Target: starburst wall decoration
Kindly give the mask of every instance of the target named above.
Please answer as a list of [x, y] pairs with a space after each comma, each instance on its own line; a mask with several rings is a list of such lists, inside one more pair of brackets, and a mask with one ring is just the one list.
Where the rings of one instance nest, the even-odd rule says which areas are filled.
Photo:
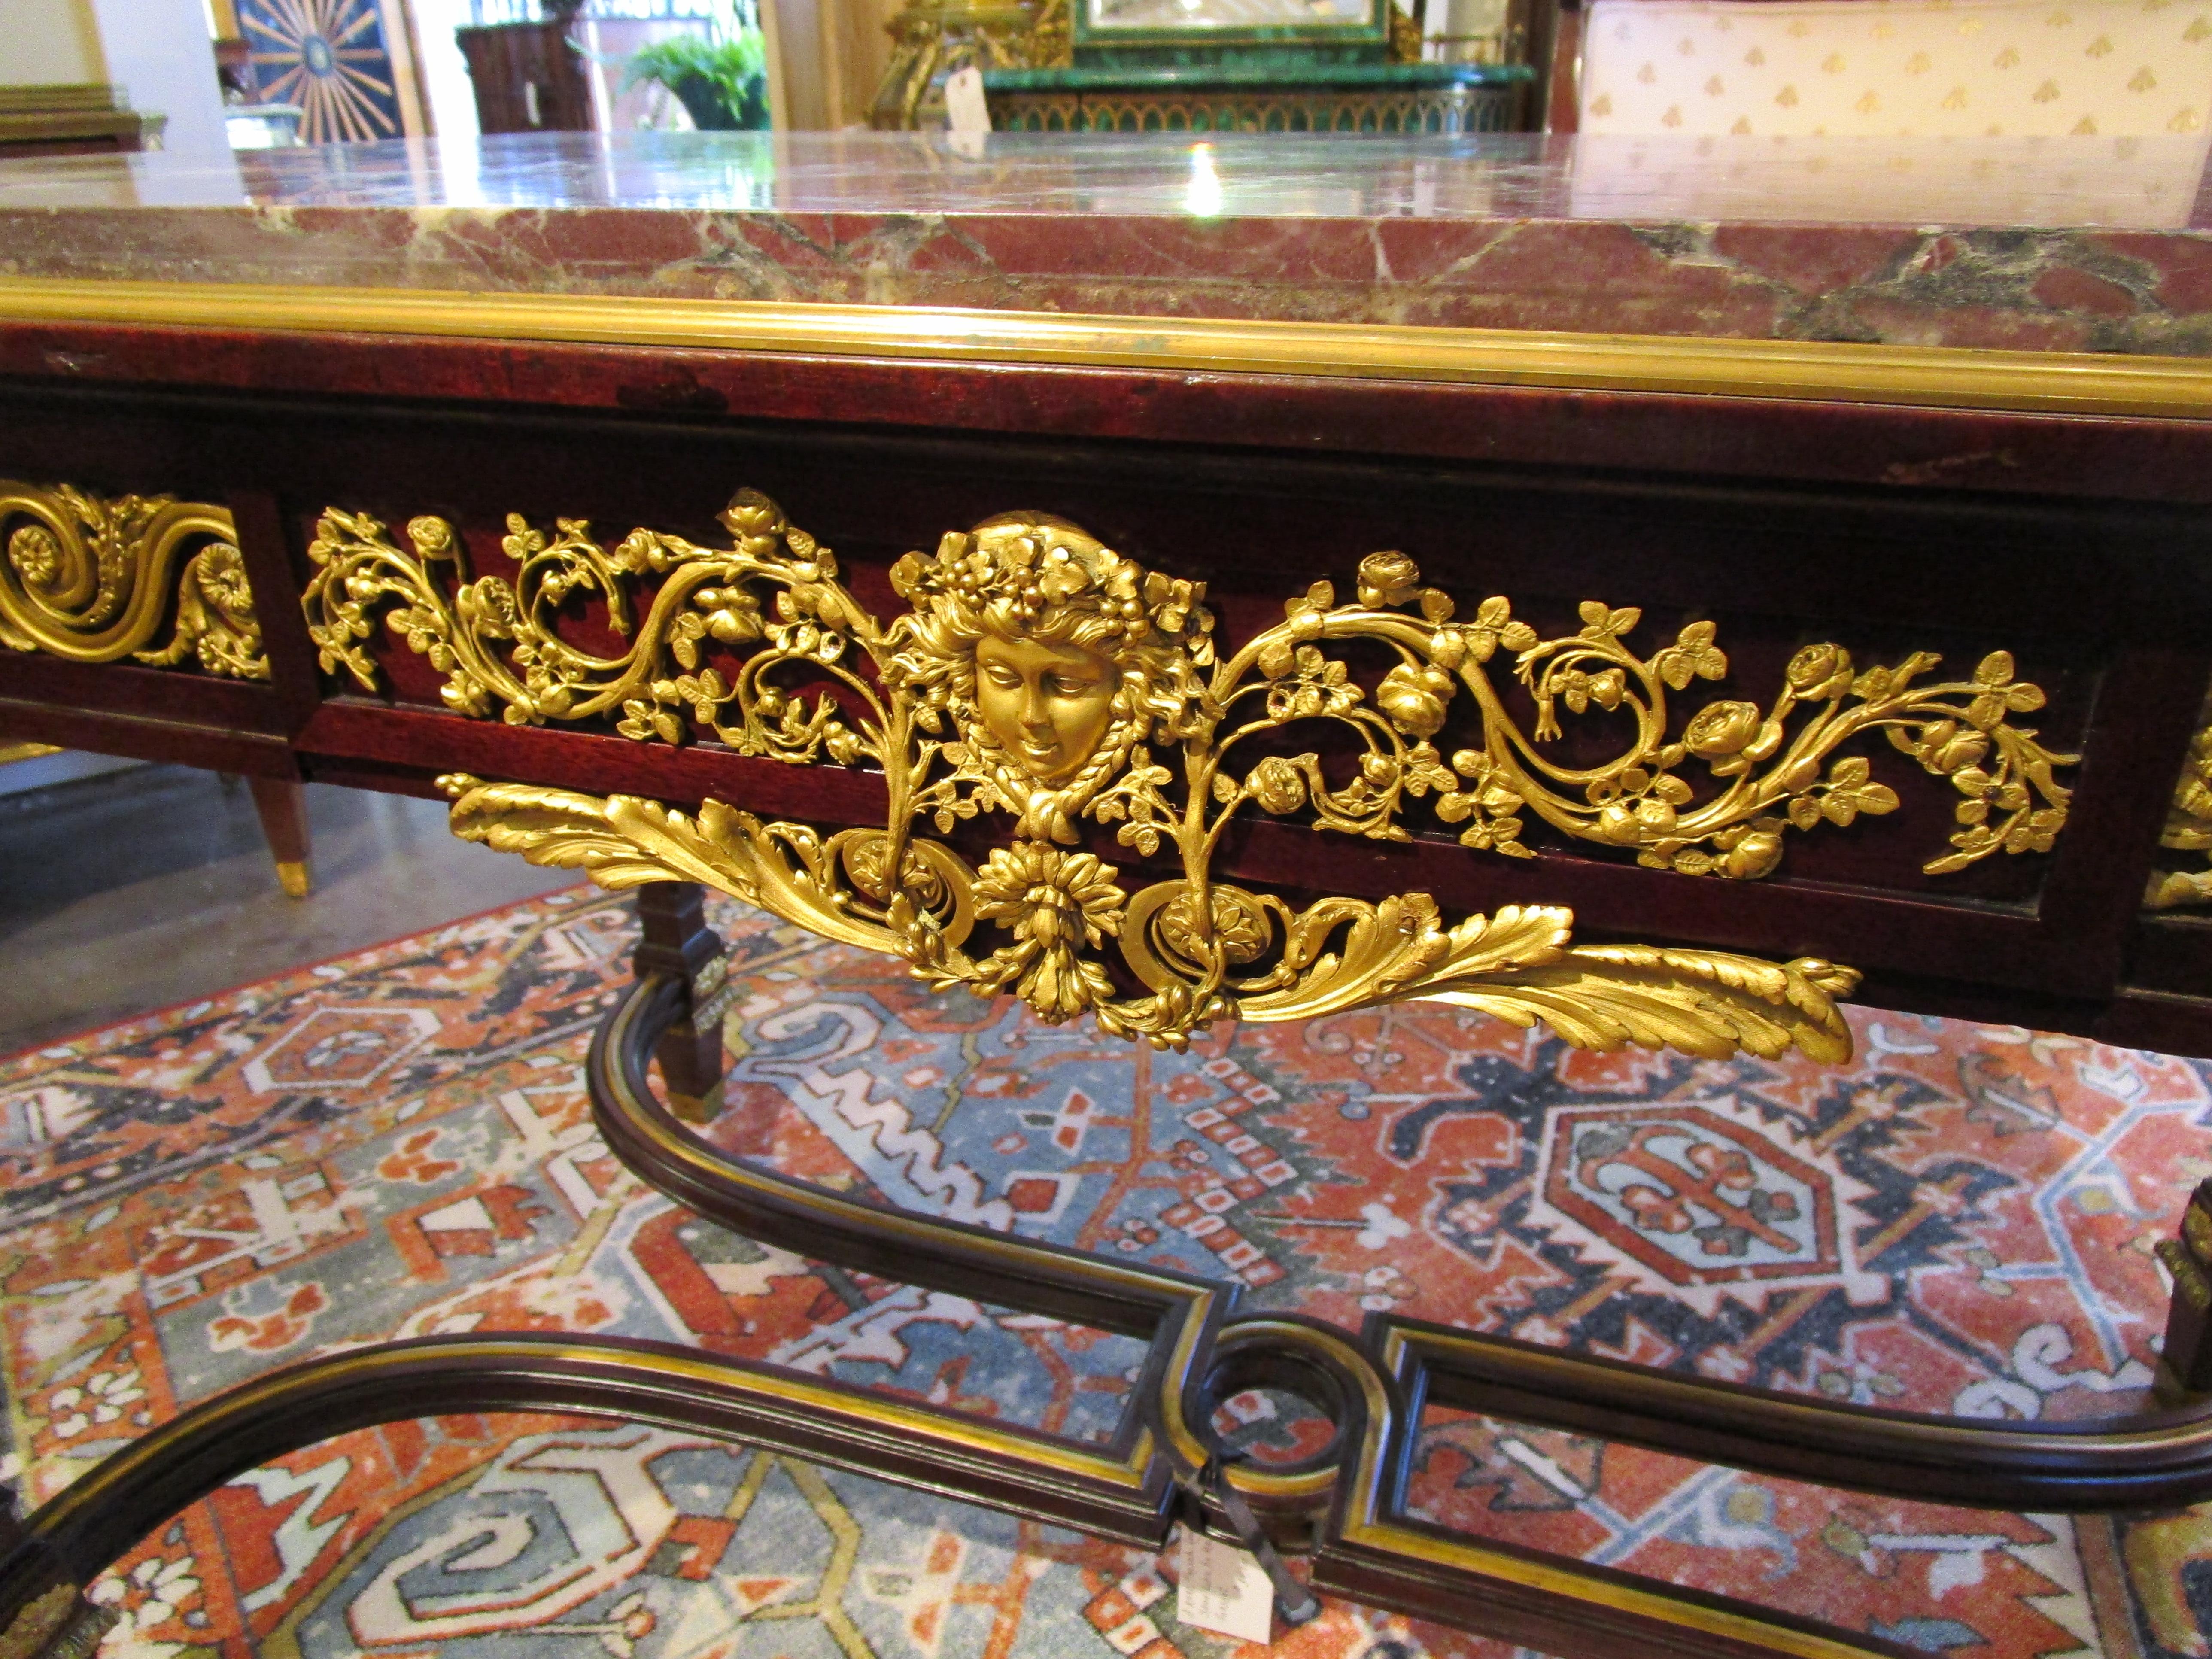
[[258, 96], [266, 101], [297, 104], [303, 111], [301, 136], [308, 143], [374, 140], [400, 136], [402, 127], [397, 81], [379, 0], [237, 0], [238, 23], [250, 46], [253, 78]]

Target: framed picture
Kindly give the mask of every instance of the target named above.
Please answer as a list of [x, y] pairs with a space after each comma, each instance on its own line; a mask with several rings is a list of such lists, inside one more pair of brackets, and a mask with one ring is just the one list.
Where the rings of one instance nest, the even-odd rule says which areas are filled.
[[1285, 45], [1376, 48], [1388, 43], [1389, 0], [1073, 0], [1073, 43], [1076, 48], [1209, 48]]

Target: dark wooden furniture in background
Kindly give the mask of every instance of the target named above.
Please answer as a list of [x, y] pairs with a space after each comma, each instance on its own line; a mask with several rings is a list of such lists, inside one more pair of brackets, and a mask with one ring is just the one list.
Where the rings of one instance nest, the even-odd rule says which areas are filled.
[[164, 115], [133, 111], [120, 89], [103, 83], [0, 87], [0, 158], [139, 150], [159, 135], [166, 123]]
[[549, 21], [459, 28], [455, 32], [474, 87], [480, 130], [486, 135], [544, 131], [590, 131], [594, 124], [590, 86], [583, 58], [565, 23]]

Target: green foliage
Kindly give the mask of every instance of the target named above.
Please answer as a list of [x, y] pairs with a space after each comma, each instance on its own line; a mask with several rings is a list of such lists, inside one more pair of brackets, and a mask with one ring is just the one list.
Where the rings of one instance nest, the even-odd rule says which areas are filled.
[[[702, 33], [684, 33], [653, 43], [629, 58], [623, 80], [624, 91], [644, 81], [657, 81], [681, 98], [700, 126], [766, 127], [765, 38], [758, 29], [744, 29], [716, 40]], [[728, 118], [720, 121], [701, 120], [702, 95]]]

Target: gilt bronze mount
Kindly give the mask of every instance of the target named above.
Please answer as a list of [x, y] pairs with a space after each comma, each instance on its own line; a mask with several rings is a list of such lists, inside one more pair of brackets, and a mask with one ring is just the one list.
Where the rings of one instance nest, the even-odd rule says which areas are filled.
[[[2192, 737], [2188, 754], [2177, 780], [2160, 845], [2166, 849], [2201, 854], [2212, 854], [2212, 695], [2208, 695], [2201, 725]], [[2204, 869], [2155, 872], [2148, 879], [2144, 900], [2145, 908], [2154, 910], [2212, 903], [2212, 865]]]
[[[1202, 584], [1145, 569], [1061, 519], [1008, 513], [897, 562], [890, 582], [911, 609], [885, 623], [843, 586], [836, 557], [758, 492], [742, 491], [722, 516], [734, 544], [726, 552], [640, 528], [608, 550], [573, 519], [546, 532], [512, 515], [504, 544], [517, 578], [471, 575], [463, 538], [443, 519], [415, 518], [400, 544], [377, 520], [332, 507], [321, 518], [304, 605], [324, 666], [376, 690], [376, 617], [445, 676], [441, 696], [457, 713], [530, 725], [606, 718], [636, 742], [679, 744], [705, 733], [742, 755], [880, 771], [887, 791], [884, 828], [826, 833], [708, 799], [694, 815], [645, 799], [448, 776], [456, 832], [539, 862], [586, 869], [611, 888], [669, 879], [702, 881], [833, 939], [904, 957], [930, 984], [1018, 994], [1048, 1021], [1091, 1013], [1111, 1033], [1172, 1046], [1217, 1019], [1295, 1019], [1411, 996], [1452, 1001], [1601, 1049], [1626, 1043], [1843, 1059], [1850, 1036], [1833, 1004], [1857, 975], [1818, 958], [1777, 964], [1721, 951], [1573, 942], [1571, 911], [1531, 903], [1448, 923], [1428, 894], [1292, 904], [1218, 878], [1214, 855], [1245, 809], [1360, 837], [1405, 842], [1416, 802], [1473, 853], [1534, 860], [1527, 823], [1680, 874], [1751, 881], [1778, 866], [1788, 834], [1891, 812], [1899, 800], [1846, 745], [1877, 731], [1957, 793], [1950, 850], [1925, 865], [1940, 876], [1996, 853], [2047, 852], [2067, 817], [2057, 756], [2010, 721], [2045, 702], [2000, 649], [1962, 680], [1939, 680], [1932, 653], [1863, 669], [1833, 643], [1798, 651], [1773, 702], [1709, 701], [1675, 728], [1668, 699], [1729, 672], [1712, 623], [1693, 622], [1649, 657], [1626, 645], [1641, 612], [1585, 601], [1577, 633], [1548, 640], [1495, 596], [1466, 616], [1400, 551], [1366, 557], [1348, 603], [1324, 581], [1289, 600], [1283, 621], [1233, 645], [1218, 641]], [[1633, 738], [1595, 767], [1554, 759], [1562, 720], [1595, 709], [1632, 720]], [[599, 656], [564, 640], [558, 611], [576, 594], [597, 595], [627, 650]], [[1082, 847], [1084, 825], [1102, 825], [1139, 861], [1170, 856], [1178, 873], [1128, 890], [1124, 868]], [[1012, 822], [1012, 839], [972, 863], [954, 840], [982, 818]], [[1378, 653], [1390, 665], [1370, 684], [1355, 674], [1346, 647]], [[1525, 729], [1500, 687], [1508, 668], [1535, 714]], [[641, 615], [634, 586], [659, 578]]]
[[[5, 559], [0, 562], [0, 645], [88, 664], [129, 660], [163, 668], [191, 660], [208, 674], [265, 681], [271, 675], [231, 515], [224, 507], [161, 495], [104, 497], [65, 484], [48, 488], [0, 480], [0, 531], [5, 533]], [[168, 623], [167, 642], [155, 643]]]

